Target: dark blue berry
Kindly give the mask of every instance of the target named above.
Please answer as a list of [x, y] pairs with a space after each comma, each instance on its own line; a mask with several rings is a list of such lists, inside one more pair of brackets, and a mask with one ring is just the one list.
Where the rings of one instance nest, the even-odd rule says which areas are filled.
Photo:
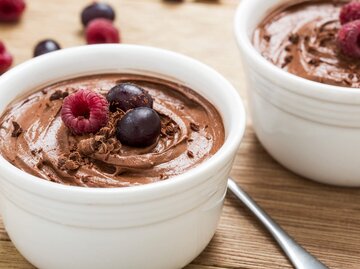
[[103, 18], [107, 19], [111, 21], [114, 21], [115, 17], [115, 13], [112, 7], [109, 5], [105, 3], [99, 3], [95, 2], [84, 9], [81, 14], [81, 20], [83, 25], [85, 26], [92, 20], [98, 18]]
[[118, 139], [122, 144], [134, 147], [145, 147], [149, 146], [153, 144], [157, 141], [161, 131], [161, 123], [160, 118], [156, 111], [150, 108], [146, 107], [140, 107], [132, 110], [125, 114], [122, 119], [118, 122], [116, 131], [116, 135]]
[[129, 83], [122, 83], [115, 86], [109, 91], [107, 95], [107, 99], [110, 104], [110, 111], [115, 112], [118, 108], [125, 112], [130, 109], [138, 107], [147, 107], [152, 108], [153, 104], [153, 100], [151, 96], [143, 89], [135, 84]]
[[37, 44], [34, 50], [34, 57], [51, 52], [61, 49], [60, 45], [55, 41], [51, 39], [47, 39], [42, 41]]

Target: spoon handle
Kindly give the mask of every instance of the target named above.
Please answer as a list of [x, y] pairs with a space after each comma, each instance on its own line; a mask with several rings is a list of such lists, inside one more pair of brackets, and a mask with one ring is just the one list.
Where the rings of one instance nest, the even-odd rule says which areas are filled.
[[229, 177], [228, 183], [228, 187], [236, 197], [240, 199], [245, 206], [255, 215], [271, 234], [278, 243], [296, 269], [330, 269], [327, 267], [308, 252], [292, 239], [267, 213], [258, 206], [254, 200], [235, 183], [236, 182]]

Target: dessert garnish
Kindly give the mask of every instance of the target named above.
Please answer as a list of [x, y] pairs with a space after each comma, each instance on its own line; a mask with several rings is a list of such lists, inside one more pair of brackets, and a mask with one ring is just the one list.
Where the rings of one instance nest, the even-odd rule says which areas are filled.
[[87, 26], [89, 22], [93, 20], [98, 18], [102, 18], [107, 19], [111, 21], [114, 21], [115, 17], [115, 12], [111, 6], [105, 3], [101, 3], [95, 2], [90, 5], [84, 8], [84, 9], [81, 14], [81, 21], [84, 26]]
[[50, 39], [46, 39], [46, 40], [41, 41], [35, 46], [34, 53], [34, 57], [61, 49], [60, 45], [54, 40]]
[[6, 49], [5, 45], [0, 40], [0, 74], [1, 74], [8, 70], [12, 64], [13, 60], [12, 56]]
[[339, 15], [340, 22], [342, 25], [352, 21], [360, 19], [360, 2], [356, 1], [353, 1], [343, 6], [340, 12], [340, 17]]
[[92, 91], [88, 90], [80, 90], [68, 96], [64, 99], [61, 111], [61, 117], [64, 123], [74, 134], [78, 135], [98, 132], [101, 128], [101, 127], [105, 126], [108, 120], [109, 115], [109, 105], [106, 99], [101, 95]]
[[111, 88], [106, 97], [110, 105], [110, 111], [115, 112], [118, 108], [125, 112], [131, 109], [138, 107], [146, 107], [153, 108], [153, 100], [149, 93], [148, 93], [142, 88], [132, 83], [121, 83]]
[[156, 111], [148, 107], [138, 107], [127, 112], [118, 123], [116, 130], [116, 135], [122, 144], [135, 147], [144, 147], [149, 146], [155, 143], [160, 135], [161, 129], [161, 123], [160, 118]]
[[11, 136], [13, 137], [17, 137], [21, 135], [19, 134], [22, 134], [23, 130], [19, 124], [15, 121], [12, 121], [13, 129]]
[[355, 58], [360, 58], [360, 2], [354, 1], [343, 6], [340, 12], [339, 19], [342, 25], [342, 26], [338, 32], [337, 41], [339, 47], [342, 53], [347, 56]]
[[102, 18], [98, 18], [89, 22], [89, 24], [87, 25], [85, 33], [86, 33], [86, 39], [88, 44], [114, 43], [119, 43], [120, 41], [120, 35], [118, 29], [113, 25], [112, 21], [107, 19]]
[[26, 5], [24, 1], [25, 0], [0, 0], [0, 21], [9, 22], [11, 22], [19, 20], [21, 16], [25, 9]]
[[347, 56], [356, 58], [360, 58], [360, 46], [359, 42], [360, 38], [360, 20], [356, 20], [347, 23], [342, 26], [338, 33], [338, 44], [343, 54], [347, 55]]

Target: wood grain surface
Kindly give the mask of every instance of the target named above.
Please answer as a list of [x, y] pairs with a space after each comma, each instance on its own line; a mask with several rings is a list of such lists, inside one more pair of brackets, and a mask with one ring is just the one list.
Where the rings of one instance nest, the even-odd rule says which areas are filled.
[[[283, 168], [266, 153], [255, 137], [249, 118], [246, 134], [233, 168], [232, 175], [241, 186], [279, 223], [300, 243], [331, 268], [336, 269], [353, 269], [360, 268], [359, 248], [360, 244], [360, 189], [339, 188], [318, 184], [297, 176]], [[246, 100], [243, 68], [233, 34], [233, 17], [238, 1], [233, 0], [215, 1], [187, 1], [181, 4], [166, 4], [159, 0], [106, 0], [116, 8], [117, 16], [116, 24], [120, 27], [124, 43], [148, 45], [174, 50], [200, 60], [216, 69], [231, 81], [239, 91], [242, 97]], [[228, 195], [217, 233], [205, 251], [185, 269], [216, 269], [220, 268], [273, 269], [292, 268], [275, 243], [253, 217], [232, 196]], [[26, 12], [20, 23], [14, 24], [0, 24], [0, 40], [4, 41], [15, 58], [16, 65], [32, 57], [33, 48], [37, 41], [47, 38], [55, 38], [64, 48], [84, 44], [83, 30], [79, 21], [79, 12], [91, 0], [29, 0]], [[16, 250], [7, 235], [0, 221], [0, 268], [33, 268]]]

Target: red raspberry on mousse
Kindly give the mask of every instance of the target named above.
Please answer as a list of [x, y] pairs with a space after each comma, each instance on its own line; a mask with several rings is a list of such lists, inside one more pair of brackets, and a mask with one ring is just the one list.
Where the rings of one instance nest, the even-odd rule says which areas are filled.
[[341, 10], [339, 18], [342, 25], [352, 21], [360, 19], [360, 2], [358, 1], [353, 1], [343, 6]]
[[338, 33], [337, 42], [340, 49], [344, 55], [355, 58], [360, 58], [360, 20], [357, 20], [344, 24], [341, 28]]
[[75, 93], [68, 96], [64, 99], [61, 111], [61, 117], [65, 125], [71, 130], [73, 134], [78, 135], [86, 134], [91, 133], [95, 133], [105, 126], [108, 121], [109, 115], [109, 104], [104, 96], [89, 90], [80, 90]]

